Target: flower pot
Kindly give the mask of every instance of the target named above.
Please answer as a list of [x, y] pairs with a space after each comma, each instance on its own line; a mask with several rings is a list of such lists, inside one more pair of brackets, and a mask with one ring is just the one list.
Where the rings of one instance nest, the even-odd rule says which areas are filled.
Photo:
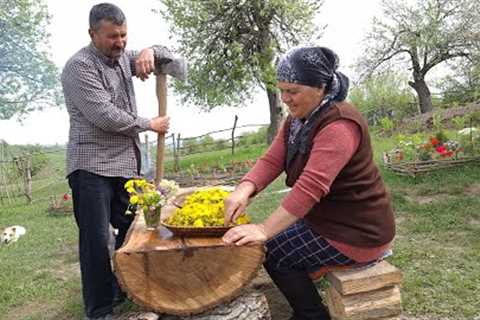
[[147, 230], [155, 230], [158, 226], [160, 222], [161, 208], [162, 207], [157, 207], [157, 208], [144, 211], [143, 210], [146, 227]]

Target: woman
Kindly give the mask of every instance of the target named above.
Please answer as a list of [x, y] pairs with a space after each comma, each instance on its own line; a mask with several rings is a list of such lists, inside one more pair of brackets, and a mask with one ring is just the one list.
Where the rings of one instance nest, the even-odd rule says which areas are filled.
[[293, 319], [329, 319], [329, 315], [309, 275], [325, 266], [367, 264], [379, 260], [389, 249], [395, 233], [394, 218], [390, 200], [373, 158], [367, 123], [355, 107], [344, 101], [347, 95], [349, 83], [346, 76], [337, 71], [338, 57], [332, 50], [322, 47], [304, 47], [291, 50], [281, 59], [277, 68], [277, 78], [282, 100], [288, 106], [290, 114], [268, 150], [245, 176], [235, 190], [225, 201], [225, 224], [232, 222], [244, 211], [250, 198], [261, 191], [284, 171], [286, 172], [286, 185], [292, 188], [275, 211], [263, 223], [238, 226], [229, 230], [222, 238], [226, 243], [240, 245], [255, 241], [266, 241], [267, 254], [264, 266], [274, 282], [287, 299], [293, 310]]

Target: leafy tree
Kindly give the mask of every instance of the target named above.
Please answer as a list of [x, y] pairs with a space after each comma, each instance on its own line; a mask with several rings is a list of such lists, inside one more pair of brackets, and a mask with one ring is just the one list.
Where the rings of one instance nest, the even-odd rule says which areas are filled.
[[46, 52], [48, 36], [46, 28], [49, 23], [49, 18], [46, 6], [42, 1], [32, 0], [1, 0], [0, 5], [0, 50], [0, 119], [5, 120], [16, 116], [20, 118], [35, 110], [40, 110], [47, 106], [59, 101], [60, 97], [58, 87], [57, 70], [54, 64], [50, 61]]
[[443, 94], [443, 99], [442, 103], [447, 106], [479, 101], [480, 99], [480, 62], [471, 61], [467, 60], [468, 61], [462, 61], [453, 65], [452, 68], [454, 72], [452, 76], [445, 77], [439, 84], [440, 87]]
[[382, 5], [384, 9], [385, 20], [374, 18], [373, 27], [366, 40], [367, 45], [364, 56], [359, 60], [360, 70], [370, 73], [391, 65], [385, 62], [400, 63], [403, 67], [410, 65], [413, 80], [408, 83], [416, 92], [419, 99], [420, 111], [424, 113], [429, 111], [433, 108], [430, 90], [426, 82], [426, 75], [436, 66], [446, 61], [471, 57], [479, 48], [480, 38], [479, 34], [480, 26], [480, 7], [477, 0], [417, 0], [415, 6], [410, 6], [405, 0], [399, 1], [383, 0]]
[[406, 78], [402, 75], [392, 72], [387, 72], [373, 75], [365, 79], [359, 84], [352, 88], [349, 95], [349, 99], [354, 105], [358, 107], [360, 111], [366, 115], [370, 123], [375, 124], [384, 117], [394, 117], [399, 119], [407, 115], [414, 114], [417, 110], [414, 103], [415, 97], [411, 90], [406, 84]]
[[189, 80], [185, 83], [176, 83], [176, 89], [184, 95], [184, 100], [201, 106], [208, 109], [223, 105], [238, 106], [251, 97], [253, 88], [259, 85], [266, 90], [269, 102], [270, 118], [269, 139], [274, 136], [281, 117], [281, 111], [278, 92], [275, 87], [275, 61], [279, 53], [312, 37], [316, 30], [313, 19], [322, 2], [313, 0], [206, 0], [202, 1], [192, 0], [160, 0], [165, 6], [162, 12], [166, 20], [171, 23], [172, 34], [178, 35], [181, 53], [189, 60]]

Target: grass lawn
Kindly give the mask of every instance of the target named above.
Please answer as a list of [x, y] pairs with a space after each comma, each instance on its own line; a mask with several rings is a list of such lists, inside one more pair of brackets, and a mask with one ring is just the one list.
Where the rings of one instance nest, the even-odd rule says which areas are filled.
[[[258, 144], [235, 148], [236, 152], [232, 155], [231, 149], [225, 149], [218, 151], [214, 151], [192, 154], [180, 157], [180, 171], [195, 175], [197, 173], [211, 173], [213, 168], [218, 169], [222, 169], [236, 162], [247, 160], [254, 160], [261, 156], [267, 145]], [[173, 171], [174, 163], [172, 159], [167, 159], [165, 162], [165, 169], [167, 173]]]
[[[480, 166], [474, 164], [465, 167], [453, 168], [418, 178], [400, 177], [382, 169], [382, 175], [392, 194], [397, 220], [397, 233], [393, 257], [388, 260], [403, 271], [404, 277], [402, 296], [405, 313], [414, 316], [424, 316], [434, 319], [472, 319], [480, 315]], [[26, 206], [20, 198], [16, 204], [0, 207], [0, 226], [19, 224], [27, 227], [27, 234], [18, 242], [8, 246], [0, 246], [0, 319], [81, 319], [83, 315], [77, 253], [77, 230], [72, 216], [50, 216], [47, 211], [49, 203], [45, 199]], [[276, 208], [284, 194], [276, 192], [284, 189], [283, 178], [281, 177], [252, 203], [248, 211], [258, 222]], [[239, 154], [232, 158], [227, 154], [209, 153], [209, 160], [196, 154], [186, 166], [207, 166], [212, 162], [251, 159], [256, 159], [262, 148], [249, 148], [247, 152]], [[37, 195], [44, 199], [50, 194], [58, 194], [69, 190], [65, 180], [57, 180], [46, 187], [40, 188]], [[392, 139], [377, 138], [373, 140], [376, 151], [376, 159], [380, 160], [380, 152], [392, 148]], [[55, 157], [54, 172], [58, 172], [64, 163]]]

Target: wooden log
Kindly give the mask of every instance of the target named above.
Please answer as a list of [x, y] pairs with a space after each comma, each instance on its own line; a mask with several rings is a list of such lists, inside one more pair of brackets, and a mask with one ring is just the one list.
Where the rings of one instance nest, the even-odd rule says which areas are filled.
[[385, 288], [367, 292], [348, 295], [342, 295], [333, 287], [329, 287], [326, 291], [326, 299], [332, 319], [340, 320], [356, 320], [379, 319], [389, 318], [398, 316], [402, 313], [400, 290], [398, 286], [391, 286]]
[[334, 288], [342, 295], [346, 295], [371, 291], [388, 286], [399, 285], [402, 281], [402, 274], [397, 268], [386, 261], [383, 261], [373, 266], [362, 270], [353, 269], [328, 273], [326, 277]]
[[214, 320], [212, 319], [221, 320], [270, 320], [271, 318], [270, 312], [266, 296], [262, 292], [247, 291], [229, 303], [222, 304], [210, 310], [200, 314], [186, 317], [171, 316], [167, 315], [160, 318], [162, 320]]
[[262, 293], [254, 291], [248, 290], [229, 303], [223, 304], [201, 314], [183, 317], [163, 314], [158, 314], [150, 312], [130, 312], [115, 319], [120, 320], [201, 320], [270, 320], [271, 316], [266, 296]]
[[157, 312], [183, 316], [200, 313], [221, 303], [229, 301], [240, 293], [241, 289], [253, 279], [262, 264], [264, 257], [264, 245], [260, 243], [244, 246], [228, 246], [218, 237], [197, 237], [187, 238], [174, 236], [170, 231], [162, 227], [155, 231], [146, 230], [143, 217], [139, 214], [135, 219], [128, 233], [124, 245], [114, 254], [114, 264], [115, 272], [123, 289], [135, 303]]

